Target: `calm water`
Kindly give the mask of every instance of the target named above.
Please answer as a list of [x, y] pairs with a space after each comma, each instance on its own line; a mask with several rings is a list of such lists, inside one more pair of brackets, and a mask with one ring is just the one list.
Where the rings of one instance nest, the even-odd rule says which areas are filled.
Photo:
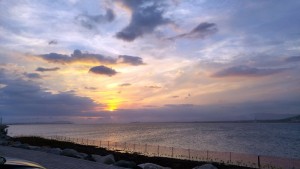
[[102, 140], [147, 144], [185, 148], [216, 151], [226, 151], [264, 155], [300, 158], [300, 124], [271, 124], [255, 123], [251, 124], [235, 123], [133, 123], [131, 124], [108, 124], [86, 125], [71, 124], [35, 125], [13, 125], [9, 127], [9, 135], [13, 136], [20, 135], [47, 135], [45, 136], [55, 135]]

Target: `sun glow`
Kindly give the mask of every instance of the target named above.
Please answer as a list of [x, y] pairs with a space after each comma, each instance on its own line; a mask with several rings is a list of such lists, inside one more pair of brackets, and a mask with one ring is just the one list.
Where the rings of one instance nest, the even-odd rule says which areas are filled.
[[121, 101], [121, 99], [119, 98], [113, 98], [109, 100], [108, 99], [106, 110], [111, 111], [111, 112], [117, 110], [120, 105]]

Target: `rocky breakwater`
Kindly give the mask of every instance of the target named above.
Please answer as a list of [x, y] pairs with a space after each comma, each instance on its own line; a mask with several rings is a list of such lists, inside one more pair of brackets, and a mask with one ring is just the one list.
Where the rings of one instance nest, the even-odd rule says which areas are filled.
[[10, 142], [11, 140], [11, 136], [10, 138], [7, 134], [7, 130], [8, 126], [6, 125], [1, 124], [0, 127], [0, 145], [8, 145]]

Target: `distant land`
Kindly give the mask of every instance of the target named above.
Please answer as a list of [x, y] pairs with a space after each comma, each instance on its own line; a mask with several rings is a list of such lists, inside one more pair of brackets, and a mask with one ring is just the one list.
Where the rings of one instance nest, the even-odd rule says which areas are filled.
[[194, 123], [300, 123], [300, 115], [296, 115], [296, 116], [289, 117], [287, 118], [272, 120], [243, 120], [227, 121], [194, 121]]
[[72, 122], [68, 121], [55, 121], [51, 122], [28, 122], [20, 123], [22, 122], [10, 123], [5, 124], [7, 125], [25, 125], [40, 124], [74, 124]]

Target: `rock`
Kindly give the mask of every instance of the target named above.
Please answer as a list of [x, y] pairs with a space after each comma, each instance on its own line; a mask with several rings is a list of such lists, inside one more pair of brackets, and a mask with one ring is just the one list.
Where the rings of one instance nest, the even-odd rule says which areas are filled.
[[6, 140], [0, 140], [0, 145], [4, 145], [5, 146], [9, 145], [9, 142]]
[[40, 150], [41, 148], [37, 146], [29, 146], [28, 148], [31, 150]]
[[85, 159], [89, 156], [85, 153], [80, 153], [79, 152], [78, 157], [82, 159]]
[[119, 160], [121, 161], [117, 161], [114, 165], [115, 166], [126, 168], [132, 168], [132, 169], [137, 167], [136, 163], [131, 161]]
[[45, 146], [43, 146], [38, 149], [39, 151], [46, 152], [50, 150], [52, 148]]
[[14, 147], [19, 147], [21, 144], [21, 142], [17, 141], [15, 142], [13, 142], [12, 145]]
[[198, 166], [197, 166], [192, 169], [218, 169], [218, 168], [211, 164], [204, 164], [206, 165]]
[[91, 157], [93, 156], [89, 154], [83, 159], [91, 161], [95, 161], [93, 157]]
[[62, 151], [60, 148], [54, 148], [50, 149], [46, 152], [49, 153], [59, 155], [63, 152]]
[[61, 155], [67, 156], [71, 157], [80, 158], [79, 155], [79, 154], [76, 150], [72, 149], [64, 149], [63, 151], [62, 149]]
[[27, 144], [22, 144], [18, 146], [19, 148], [28, 149], [29, 149], [29, 145]]
[[137, 165], [143, 169], [172, 169], [168, 167], [164, 167], [156, 164], [150, 163], [145, 163]]
[[114, 156], [111, 154], [104, 156], [97, 155], [93, 154], [92, 157], [94, 160], [95, 161], [101, 163], [110, 165], [108, 164], [114, 164], [115, 162]]

